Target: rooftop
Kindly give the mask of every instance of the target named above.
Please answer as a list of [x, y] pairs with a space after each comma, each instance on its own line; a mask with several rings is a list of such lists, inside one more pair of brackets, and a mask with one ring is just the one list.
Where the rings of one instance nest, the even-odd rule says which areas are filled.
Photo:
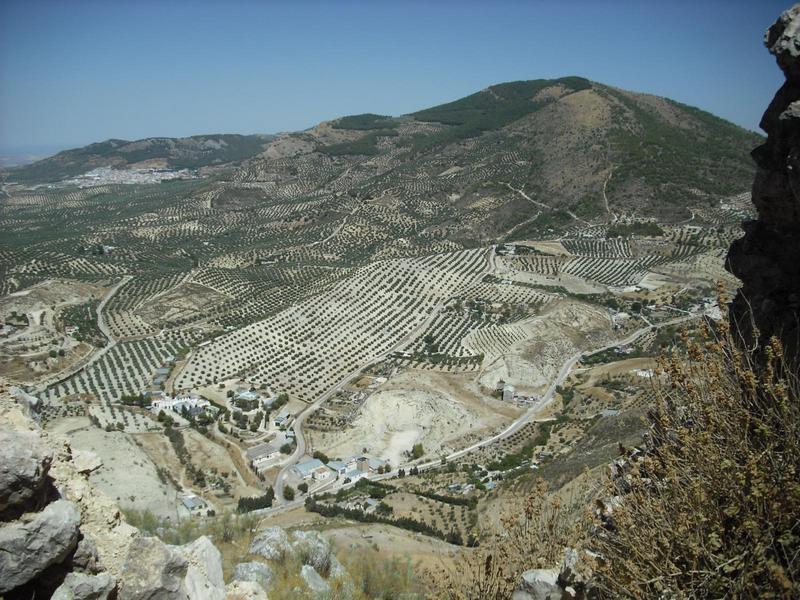
[[304, 474], [309, 474], [319, 468], [325, 465], [318, 459], [311, 459], [297, 464], [295, 467], [298, 473]]
[[255, 460], [259, 458], [273, 454], [280, 451], [270, 444], [262, 443], [250, 448], [246, 451], [246, 455], [249, 460]]

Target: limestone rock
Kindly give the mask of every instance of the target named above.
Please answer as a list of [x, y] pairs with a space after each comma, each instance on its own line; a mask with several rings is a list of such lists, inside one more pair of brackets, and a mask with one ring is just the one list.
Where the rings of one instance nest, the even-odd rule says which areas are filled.
[[348, 578], [349, 574], [345, 568], [334, 554], [331, 553], [330, 558], [330, 564], [328, 576], [329, 579], [344, 578]]
[[235, 565], [233, 579], [236, 581], [246, 581], [255, 582], [265, 589], [269, 589], [270, 582], [273, 576], [273, 570], [267, 565], [260, 562], [246, 562]]
[[[317, 573], [327, 576], [330, 573], [332, 564], [332, 553], [328, 543], [318, 531], [294, 531], [292, 534], [292, 549], [297, 557], [299, 557], [303, 564], [312, 566]], [[339, 568], [342, 566], [336, 561]]]
[[95, 542], [88, 534], [84, 534], [79, 540], [71, 559], [73, 569], [83, 573], [92, 574], [96, 574], [101, 570], [99, 567], [99, 558], [97, 548]]
[[187, 600], [189, 596], [184, 585], [189, 565], [186, 559], [155, 538], [141, 537], [135, 539], [130, 546], [128, 556], [123, 566], [119, 595], [119, 600], [137, 600], [174, 599]]
[[6, 518], [18, 516], [27, 510], [37, 509], [43, 500], [46, 478], [53, 457], [52, 453], [44, 446], [37, 431], [20, 431], [3, 428], [0, 432], [0, 491], [0, 517]]
[[223, 576], [221, 555], [219, 551], [207, 536], [203, 536], [185, 546], [170, 546], [169, 548], [184, 558], [188, 564], [184, 585], [189, 598], [200, 600], [223, 600], [225, 596], [225, 586]]
[[251, 581], [232, 581], [226, 588], [225, 600], [267, 600], [267, 595], [263, 588], [258, 583]]
[[288, 534], [279, 526], [268, 528], [258, 533], [252, 542], [249, 550], [251, 554], [257, 555], [269, 560], [278, 560], [283, 558], [286, 554], [292, 550], [289, 540]]
[[95, 575], [91, 575], [75, 573], [69, 573], [66, 577], [63, 583], [55, 592], [52, 597], [52, 600], [105, 600], [109, 598], [116, 589], [116, 581], [109, 573], [106, 572]]
[[731, 306], [730, 315], [733, 327], [749, 346], [757, 341], [764, 347], [772, 336], [780, 337], [790, 360], [800, 360], [800, 245], [797, 241], [800, 237], [800, 5], [796, 5], [783, 13], [778, 20], [766, 33], [765, 43], [785, 75], [785, 82], [775, 95], [761, 119], [760, 126], [768, 135], [766, 142], [751, 152], [758, 169], [752, 189], [752, 199], [757, 211], [757, 219], [742, 224], [746, 235], [731, 244], [726, 260], [726, 269], [742, 280], [742, 286]]
[[310, 565], [303, 565], [300, 574], [305, 583], [312, 592], [319, 593], [326, 593], [329, 589], [329, 583]]
[[553, 569], [537, 569], [526, 571], [522, 576], [522, 581], [512, 595], [513, 600], [561, 600], [563, 595], [562, 590], [558, 584], [558, 571]]
[[0, 593], [4, 593], [28, 582], [51, 566], [62, 563], [76, 546], [79, 534], [80, 512], [74, 503], [64, 500], [59, 500], [48, 505], [39, 513], [27, 514], [20, 520], [0, 528]]
[[764, 42], [768, 49], [776, 58], [780, 66], [790, 80], [796, 80], [798, 74], [796, 70], [800, 61], [800, 5], [795, 5], [782, 13], [776, 22], [766, 32]]

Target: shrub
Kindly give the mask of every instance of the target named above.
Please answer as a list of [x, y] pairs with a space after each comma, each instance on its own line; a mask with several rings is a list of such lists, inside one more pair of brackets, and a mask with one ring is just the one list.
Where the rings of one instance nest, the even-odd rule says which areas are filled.
[[411, 452], [412, 459], [417, 459], [421, 458], [424, 454], [424, 449], [422, 443], [418, 443], [413, 445]]
[[283, 492], [283, 496], [285, 500], [290, 501], [294, 500], [295, 496], [295, 489], [288, 485], [284, 487]]
[[[565, 546], [579, 542], [581, 535], [581, 520], [575, 517], [583, 514], [583, 499], [578, 494], [569, 505], [562, 503], [557, 496], [548, 493], [548, 484], [542, 480], [536, 480], [531, 492], [520, 506], [515, 507], [502, 520], [503, 530], [482, 544], [481, 548], [470, 554], [457, 567], [444, 572], [436, 597], [454, 600], [504, 600], [510, 597], [523, 572], [530, 569], [553, 567], [560, 559]], [[477, 544], [477, 540], [471, 536], [467, 544], [473, 546]]]
[[[657, 404], [649, 416], [652, 450], [627, 473], [622, 503], [613, 512], [612, 529], [595, 539], [595, 548], [605, 558], [596, 568], [597, 585], [607, 597], [648, 598], [657, 597], [798, 597], [800, 593], [800, 538], [797, 531], [800, 508], [800, 392], [797, 373], [786, 366], [781, 346], [776, 339], [755, 358], [754, 352], [739, 349], [725, 322], [708, 329], [699, 344], [685, 337], [686, 355], [675, 354], [662, 362], [666, 383], [657, 389]], [[605, 494], [621, 494], [617, 482], [609, 481]]]

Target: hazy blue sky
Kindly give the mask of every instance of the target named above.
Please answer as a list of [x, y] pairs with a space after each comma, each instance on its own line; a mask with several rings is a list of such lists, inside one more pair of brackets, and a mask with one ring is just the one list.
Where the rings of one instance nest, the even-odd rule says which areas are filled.
[[379, 1], [275, 2], [104, 1], [61, 0], [57, 2], [0, 0], [0, 147], [79, 145], [113, 137], [130, 139], [221, 132], [271, 132], [302, 129], [343, 114], [374, 112], [396, 115], [457, 98], [497, 82], [576, 75], [621, 87], [666, 96], [701, 107], [753, 130], [782, 76], [761, 43], [763, 32], [790, 3], [764, 0], [499, 1], [383, 2]]

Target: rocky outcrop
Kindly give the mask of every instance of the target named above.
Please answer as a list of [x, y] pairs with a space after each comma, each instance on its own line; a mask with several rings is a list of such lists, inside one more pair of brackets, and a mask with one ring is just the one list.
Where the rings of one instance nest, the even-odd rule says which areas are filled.
[[188, 598], [203, 598], [209, 600], [223, 600], [225, 596], [225, 585], [223, 577], [221, 554], [208, 537], [203, 536], [184, 546], [169, 547], [185, 559], [187, 563], [186, 575], [183, 582]]
[[249, 550], [251, 554], [254, 554], [268, 560], [280, 560], [284, 557], [286, 553], [291, 551], [291, 547], [288, 535], [285, 530], [279, 527], [269, 527], [258, 533], [252, 542]]
[[583, 550], [583, 554], [574, 549], [566, 549], [560, 568], [546, 569], [535, 569], [524, 572], [512, 596], [513, 600], [590, 600], [597, 597], [596, 591], [591, 587], [589, 562], [598, 556]]
[[311, 591], [320, 594], [324, 593], [329, 591], [330, 587], [328, 583], [316, 570], [312, 565], [303, 565], [301, 568], [300, 574], [306, 585]]
[[746, 235], [732, 244], [726, 260], [726, 268], [741, 280], [743, 284], [731, 306], [731, 323], [748, 344], [758, 340], [763, 347], [773, 335], [781, 339], [790, 357], [797, 361], [800, 345], [800, 5], [796, 5], [783, 13], [765, 35], [765, 45], [774, 56], [785, 77], [784, 85], [778, 90], [763, 116], [759, 125], [768, 135], [766, 142], [751, 153], [758, 168], [752, 188], [752, 200], [757, 211], [757, 219], [742, 224]]
[[137, 538], [131, 545], [123, 570], [125, 577], [120, 595], [127, 600], [147, 600], [153, 598], [188, 598], [184, 584], [188, 569], [188, 563], [181, 555], [155, 538]]
[[0, 593], [7, 593], [28, 582], [51, 566], [62, 563], [77, 546], [79, 532], [80, 516], [76, 505], [69, 501], [59, 500], [48, 505], [40, 513], [28, 513], [18, 520], [2, 527], [0, 531], [0, 572], [3, 576], [0, 580]]
[[[253, 540], [249, 550], [250, 554], [263, 558], [276, 565], [299, 564], [301, 569], [298, 574], [303, 580], [307, 588], [316, 595], [328, 593], [333, 581], [337, 580], [338, 587], [346, 597], [352, 583], [346, 570], [334, 554], [328, 541], [318, 531], [294, 531], [290, 534], [280, 527], [275, 526], [265, 529], [257, 534]], [[258, 582], [268, 593], [274, 572], [269, 566], [259, 562], [249, 562], [237, 565], [234, 571], [234, 580]]]
[[[304, 565], [308, 565], [314, 568], [316, 572], [326, 576], [331, 572], [334, 560], [336, 560], [327, 541], [316, 531], [294, 531], [292, 534], [292, 551], [298, 556]], [[338, 561], [336, 561], [339, 568]]]
[[266, 564], [259, 562], [247, 562], [236, 565], [233, 576], [233, 581], [248, 582], [253, 582], [258, 583], [263, 589], [268, 589], [273, 576], [273, 570]]
[[[223, 600], [226, 596], [220, 553], [208, 538], [202, 537], [185, 546], [168, 546], [156, 538], [148, 537], [125, 522], [117, 505], [89, 483], [88, 474], [99, 466], [100, 460], [91, 453], [74, 451], [66, 439], [41, 429], [25, 407], [17, 403], [0, 380], [0, 596], [11, 598], [48, 598], [84, 600], [115, 598], [120, 600], [159, 599], [194, 600]], [[253, 593], [252, 598], [265, 597], [256, 583], [244, 590]]]
[[558, 584], [558, 571], [554, 569], [537, 569], [526, 571], [522, 576], [522, 580], [512, 596], [513, 600], [561, 600], [565, 593]]
[[232, 581], [226, 588], [226, 600], [267, 600], [267, 595], [263, 588], [257, 583], [249, 581]]
[[97, 575], [92, 575], [81, 573], [69, 573], [62, 584], [55, 592], [51, 600], [106, 600], [112, 596], [116, 589], [116, 580], [108, 573], [101, 573]]
[[0, 517], [7, 518], [17, 516], [26, 510], [39, 508], [44, 501], [46, 477], [52, 461], [52, 452], [45, 448], [37, 434], [32, 431], [18, 431], [7, 429], [0, 431], [0, 446], [3, 450], [3, 460], [0, 464]]

